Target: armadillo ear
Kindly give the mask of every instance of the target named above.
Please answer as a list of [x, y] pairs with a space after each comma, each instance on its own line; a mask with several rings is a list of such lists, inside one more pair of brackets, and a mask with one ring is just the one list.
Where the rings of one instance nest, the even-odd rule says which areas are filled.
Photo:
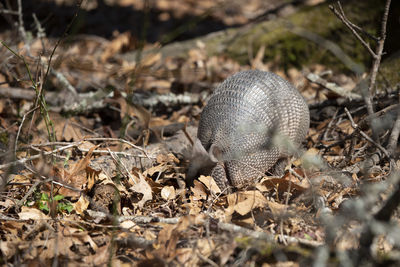
[[214, 144], [212, 144], [210, 148], [208, 153], [210, 158], [212, 162], [216, 163], [222, 161], [222, 153], [221, 148]]

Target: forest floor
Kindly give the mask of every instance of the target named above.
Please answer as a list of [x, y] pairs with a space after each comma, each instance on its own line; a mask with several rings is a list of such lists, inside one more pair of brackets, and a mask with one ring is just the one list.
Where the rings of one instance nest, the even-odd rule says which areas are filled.
[[[291, 14], [305, 5], [311, 7], [323, 1], [308, 1], [293, 4], [286, 1], [235, 1], [228, 5], [223, 1], [162, 0], [158, 1], [125, 0], [89, 1], [77, 6], [75, 1], [22, 1], [25, 8], [18, 14], [16, 4], [12, 8], [16, 13], [3, 18], [11, 26], [0, 31], [0, 172], [0, 264], [7, 266], [67, 266], [95, 266], [234, 265], [293, 266], [314, 264], [355, 265], [367, 259], [373, 264], [400, 263], [400, 221], [394, 200], [399, 198], [396, 152], [390, 142], [398, 109], [398, 88], [382, 88], [372, 101], [380, 124], [373, 133], [370, 126], [372, 119], [360, 94], [354, 90], [362, 79], [347, 73], [338, 73], [321, 64], [281, 69], [279, 62], [264, 62], [264, 48], [248, 53], [248, 61], [243, 63], [224, 55], [207, 55], [206, 44], [200, 41], [185, 54], [166, 55], [161, 52], [163, 45], [202, 36], [212, 32]], [[184, 180], [201, 111], [213, 89], [222, 81], [236, 72], [254, 68], [275, 72], [296, 86], [309, 104], [311, 121], [302, 156], [290, 159], [282, 177], [266, 175], [255, 184], [228, 194], [217, 187], [211, 176], [200, 176], [190, 188]], [[23, 14], [24, 27], [11, 27], [18, 24], [18, 15]], [[34, 12], [42, 23], [34, 22]], [[136, 50], [134, 59], [126, 55]]]

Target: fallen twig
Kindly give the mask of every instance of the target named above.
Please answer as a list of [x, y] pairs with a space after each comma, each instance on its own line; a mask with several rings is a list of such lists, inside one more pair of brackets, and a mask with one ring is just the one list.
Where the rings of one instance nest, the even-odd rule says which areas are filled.
[[3, 169], [20, 164], [22, 164], [22, 165], [29, 161], [40, 158], [40, 157], [49, 155], [65, 150], [70, 148], [76, 146], [76, 143], [74, 143], [63, 147], [52, 150], [53, 151], [43, 152], [42, 154], [38, 154], [30, 157], [20, 159], [15, 161], [0, 165], [0, 170]]
[[341, 87], [334, 83], [330, 82], [327, 81], [316, 74], [312, 73], [309, 73], [306, 77], [309, 81], [317, 84], [322, 86], [327, 89], [328, 89], [339, 95], [343, 97], [345, 97], [351, 100], [354, 99], [361, 99], [362, 97], [361, 95], [351, 92], [346, 91], [345, 89]]
[[[264, 232], [256, 231], [237, 225], [230, 223], [218, 222], [217, 224], [219, 229], [235, 233], [239, 233], [256, 239], [263, 240], [271, 242], [276, 239], [272, 235]], [[121, 216], [116, 219], [120, 223], [124, 221], [130, 220], [136, 223], [148, 224], [149, 223], [160, 223], [175, 224], [179, 223], [181, 218], [177, 217], [171, 218], [153, 217], [143, 216]], [[293, 237], [285, 235], [285, 238], [288, 243], [297, 243], [313, 247], [318, 247], [324, 243], [312, 240], [308, 240], [301, 238]], [[203, 219], [198, 222], [205, 224], [207, 220]]]

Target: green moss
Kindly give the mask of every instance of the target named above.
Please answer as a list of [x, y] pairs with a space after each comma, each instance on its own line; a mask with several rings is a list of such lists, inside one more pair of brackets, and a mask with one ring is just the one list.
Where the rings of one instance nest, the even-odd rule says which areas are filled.
[[251, 248], [249, 247], [257, 248], [258, 252], [263, 256], [267, 256], [267, 257], [273, 254], [274, 250], [275, 250], [280, 247], [279, 246], [279, 245], [275, 243], [257, 240], [254, 239], [249, 237], [239, 237], [234, 239], [240, 248], [244, 249]]
[[[243, 34], [237, 33], [230, 44], [225, 51], [226, 54], [242, 63], [247, 63], [249, 46], [255, 53], [262, 45], [266, 46], [264, 62], [277, 61], [285, 68], [292, 66], [299, 68], [304, 65], [312, 63], [318, 63], [330, 66], [336, 69], [346, 69], [345, 64], [337, 57], [320, 43], [321, 40], [327, 40], [334, 43], [340, 47], [344, 53], [354, 61], [364, 66], [368, 69], [371, 62], [371, 58], [362, 45], [343, 24], [330, 10], [327, 3], [314, 7], [307, 7], [297, 12], [288, 18], [265, 22], [257, 25]], [[375, 34], [380, 25], [379, 21], [382, 15], [383, 5], [382, 1], [374, 0], [369, 1], [349, 1], [343, 8], [348, 18], [354, 23], [360, 26], [371, 34]], [[316, 35], [320, 38], [316, 43], [304, 37], [305, 34], [301, 34], [302, 31]], [[300, 32], [296, 34], [288, 28], [294, 25]]]
[[247, 236], [242, 236], [244, 237], [239, 237], [235, 238], [235, 240], [238, 244], [240, 247], [245, 248], [251, 245], [251, 243], [253, 239]]
[[9, 139], [9, 137], [7, 133], [6, 132], [2, 132], [1, 134], [0, 132], [0, 143], [6, 146], [7, 146]]
[[382, 62], [380, 69], [380, 75], [378, 75], [377, 80], [377, 84], [378, 90], [381, 86], [382, 87], [386, 88], [387, 82], [393, 88], [395, 88], [400, 82], [400, 54], [398, 54]]
[[313, 254], [313, 250], [311, 249], [302, 247], [296, 244], [289, 245], [285, 246], [274, 242], [269, 242], [255, 239], [248, 237], [243, 237], [239, 238], [234, 238], [239, 247], [243, 249], [253, 248], [256, 249], [259, 254], [264, 257], [264, 259], [272, 257], [278, 251], [285, 251], [285, 254], [299, 255], [304, 258], [311, 258]]

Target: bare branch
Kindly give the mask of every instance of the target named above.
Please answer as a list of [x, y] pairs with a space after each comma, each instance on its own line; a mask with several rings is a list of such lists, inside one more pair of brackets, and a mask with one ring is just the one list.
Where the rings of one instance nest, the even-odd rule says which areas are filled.
[[377, 73], [380, 65], [381, 59], [383, 52], [384, 44], [386, 37], [386, 28], [389, 10], [391, 0], [387, 0], [386, 2], [384, 14], [382, 20], [381, 27], [381, 31], [378, 43], [378, 45], [375, 52], [376, 56], [374, 59], [373, 65], [370, 76], [371, 74], [370, 82], [368, 90], [371, 96], [375, 85]]
[[389, 138], [388, 146], [387, 146], [389, 153], [393, 156], [397, 147], [398, 140], [400, 132], [400, 105], [397, 105], [397, 117], [392, 130], [391, 134]]
[[[355, 29], [354, 24], [352, 23], [346, 18], [340, 3], [339, 1], [338, 4], [340, 9], [340, 13], [333, 5], [328, 6], [331, 10], [343, 23], [353, 34], [361, 43], [368, 51], [371, 55], [372, 57], [376, 58], [377, 55], [374, 52], [366, 41], [359, 35]], [[357, 26], [357, 30], [361, 28]]]

